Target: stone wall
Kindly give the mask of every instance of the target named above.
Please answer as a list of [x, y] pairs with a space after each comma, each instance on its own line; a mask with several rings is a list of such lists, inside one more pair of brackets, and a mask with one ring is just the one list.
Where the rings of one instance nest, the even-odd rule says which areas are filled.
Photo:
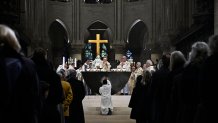
[[64, 2], [45, 0], [21, 0], [27, 2], [21, 2], [27, 4], [23, 6], [25, 6], [23, 15], [21, 19], [24, 20], [23, 26], [25, 27], [25, 31], [32, 41], [31, 43], [32, 47], [41, 46], [50, 49], [52, 43], [48, 36], [48, 30], [50, 25], [56, 19], [60, 19], [66, 26], [69, 33], [69, 39], [71, 42], [73, 50], [73, 54], [77, 56], [81, 53], [81, 49], [84, 45], [84, 36], [87, 29], [93, 22], [100, 21], [107, 25], [111, 29], [113, 41], [112, 46], [117, 54], [122, 54], [125, 46], [130, 28], [136, 20], [142, 20], [145, 24], [148, 30], [148, 34], [147, 39], [144, 44], [146, 48], [152, 49], [151, 52], [158, 53], [162, 52], [158, 47], [160, 42], [165, 42], [166, 37], [170, 40], [169, 36], [178, 34], [181, 29], [190, 27], [192, 23], [193, 3], [194, 0], [142, 0], [134, 2], [128, 2], [128, 0], [115, 0], [109, 4], [86, 4], [81, 0], [73, 0], [68, 2]]
[[[57, 18], [63, 21], [69, 30], [70, 37], [69, 38], [72, 44], [72, 48], [74, 48], [74, 53], [76, 54], [81, 52], [81, 48], [83, 48], [84, 43], [84, 39], [85, 33], [88, 27], [94, 22], [99, 21], [107, 25], [111, 29], [112, 33], [113, 42], [112, 43], [112, 48], [116, 49], [116, 53], [123, 53], [123, 51], [130, 28], [135, 21], [139, 19], [143, 21], [147, 26], [149, 32], [152, 32], [152, 0], [146, 0], [135, 2], [129, 2], [125, 0], [118, 0], [114, 1], [110, 4], [86, 4], [82, 1], [74, 0], [70, 2], [65, 2], [49, 1], [47, 2], [46, 19], [46, 31], [52, 22]], [[149, 33], [149, 37], [151, 37], [153, 33]], [[48, 41], [50, 39], [47, 37]], [[152, 38], [147, 38], [150, 39]]]

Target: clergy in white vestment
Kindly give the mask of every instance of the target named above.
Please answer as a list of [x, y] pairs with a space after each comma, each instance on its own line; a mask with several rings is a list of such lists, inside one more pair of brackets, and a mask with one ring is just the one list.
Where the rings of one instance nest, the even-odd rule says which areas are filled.
[[110, 71], [111, 66], [109, 62], [108, 62], [106, 57], [104, 57], [101, 65], [102, 67], [102, 71]]
[[101, 109], [101, 114], [106, 115], [110, 115], [112, 113], [113, 109], [112, 101], [111, 96], [111, 89], [112, 87], [110, 81], [106, 78], [104, 79], [103, 80], [103, 85], [99, 88], [99, 92], [101, 95], [101, 106], [100, 111]]
[[[81, 71], [77, 71], [79, 72], [88, 71], [92, 68], [90, 67], [91, 65], [91, 61], [90, 60], [86, 60], [86, 61], [82, 66]], [[86, 95], [90, 95], [92, 93], [91, 90], [85, 82], [84, 80], [83, 80], [86, 92]], [[82, 78], [82, 74], [81, 72], [81, 76]]]
[[147, 60], [144, 68], [143, 68], [145, 72], [146, 70], [149, 71], [150, 73], [154, 73], [155, 71], [155, 67], [154, 69], [153, 62], [151, 60]]
[[80, 67], [76, 70], [76, 78], [81, 81], [83, 81], [82, 72], [82, 66]]
[[102, 68], [101, 64], [102, 66], [102, 61], [100, 57], [100, 55], [97, 55], [95, 59], [92, 63], [92, 67], [95, 69], [99, 69]]
[[134, 86], [135, 88], [135, 84], [137, 73], [136, 75], [136, 70], [135, 66], [132, 66], [131, 73], [131, 74], [128, 81], [129, 93], [131, 95], [133, 91]]
[[136, 79], [139, 75], [143, 75], [143, 70], [141, 66], [141, 62], [137, 62], [136, 65], [136, 69], [135, 71], [136, 75]]
[[[117, 67], [117, 69], [121, 69], [123, 71], [131, 71], [131, 66], [129, 61], [128, 63], [126, 56], [122, 56], [121, 61], [120, 59], [120, 63]], [[121, 94], [128, 95], [129, 93], [128, 84], [128, 82], [122, 90], [121, 89]]]
[[87, 61], [83, 64], [82, 69], [82, 71], [88, 71], [86, 70], [91, 69], [90, 65], [91, 67], [91, 63], [90, 60], [85, 60]]
[[131, 71], [131, 69], [130, 62], [128, 62], [126, 56], [122, 56], [121, 61], [120, 59], [120, 63], [117, 67], [117, 69], [120, 69], [124, 71]]

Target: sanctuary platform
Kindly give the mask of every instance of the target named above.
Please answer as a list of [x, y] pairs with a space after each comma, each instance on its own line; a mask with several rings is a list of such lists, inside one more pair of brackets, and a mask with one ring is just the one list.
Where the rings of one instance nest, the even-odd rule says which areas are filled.
[[129, 96], [113, 95], [112, 97], [113, 107], [114, 105], [114, 110], [112, 115], [101, 115], [100, 112], [100, 104], [101, 96], [86, 96], [84, 100], [83, 99], [83, 104], [85, 116], [85, 119], [86, 123], [135, 123], [135, 120], [133, 120], [129, 118], [130, 116], [131, 108], [128, 108], [129, 101], [131, 96]]

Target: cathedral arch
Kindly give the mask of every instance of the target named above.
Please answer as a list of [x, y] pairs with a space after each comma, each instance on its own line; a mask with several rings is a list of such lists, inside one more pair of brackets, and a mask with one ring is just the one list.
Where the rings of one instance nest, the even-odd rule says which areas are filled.
[[51, 50], [52, 58], [55, 63], [53, 64], [56, 66], [62, 62], [61, 59], [63, 56], [67, 59], [69, 55], [70, 42], [69, 37], [69, 33], [67, 27], [64, 22], [59, 19], [55, 19], [50, 25], [49, 28], [48, 33], [51, 43]]
[[85, 29], [84, 39], [84, 43], [87, 43], [88, 40], [92, 34], [95, 34], [99, 32], [105, 39], [109, 40], [110, 43], [114, 42], [113, 41], [113, 37], [111, 28], [105, 23], [103, 21], [97, 20], [93, 22], [92, 22], [88, 25], [86, 31]]
[[134, 21], [131, 25], [127, 34], [127, 38], [126, 43], [127, 44], [126, 49], [131, 51], [133, 54], [132, 58], [133, 57], [135, 61], [139, 61], [143, 62], [143, 59], [145, 59], [145, 53], [144, 53], [146, 48], [146, 44], [148, 40], [148, 29], [146, 24], [140, 19], [138, 19]]
[[[92, 50], [91, 51], [89, 50], [91, 53], [88, 54], [92, 54], [89, 59], [94, 59], [96, 56], [95, 50], [92, 49], [96, 49], [96, 45], [94, 44], [89, 44], [88, 41], [91, 40], [95, 40], [96, 38], [96, 34], [100, 34], [100, 39], [103, 40], [108, 40], [108, 43], [105, 43], [100, 45], [101, 49], [99, 50], [103, 51], [102, 48], [104, 49], [108, 49], [106, 50], [107, 52], [107, 57], [109, 54], [110, 46], [113, 40], [112, 39], [112, 32], [110, 28], [109, 29], [108, 25], [103, 22], [99, 20], [97, 20], [93, 22], [89, 25], [87, 27], [84, 33], [84, 43], [85, 47], [84, 45], [83, 56], [82, 54], [83, 59], [88, 59], [86, 58], [83, 57], [87, 55], [84, 54], [84, 52], [87, 52], [86, 48], [91, 47]], [[92, 46], [87, 46], [87, 45], [91, 45]], [[101, 57], [103, 57], [102, 55]]]

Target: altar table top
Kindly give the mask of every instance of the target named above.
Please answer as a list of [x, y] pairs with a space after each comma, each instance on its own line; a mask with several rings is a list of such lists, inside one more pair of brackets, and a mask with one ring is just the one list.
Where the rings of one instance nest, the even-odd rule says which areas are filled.
[[115, 71], [109, 72], [102, 72], [92, 71], [88, 71], [86, 72], [82, 72], [82, 76], [83, 76], [85, 82], [91, 90], [93, 94], [99, 94], [99, 89], [102, 85], [102, 78], [106, 76], [107, 78], [108, 76], [109, 82], [110, 80], [112, 87], [112, 91], [111, 89], [112, 94], [115, 94], [119, 92], [127, 83], [130, 76], [131, 72], [126, 72], [124, 71], [120, 72], [116, 71], [115, 73]]

